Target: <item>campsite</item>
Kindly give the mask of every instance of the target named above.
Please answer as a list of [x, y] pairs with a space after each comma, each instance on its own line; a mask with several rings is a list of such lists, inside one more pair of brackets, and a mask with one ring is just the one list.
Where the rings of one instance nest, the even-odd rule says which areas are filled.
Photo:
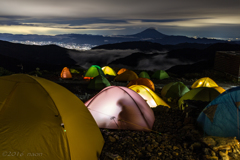
[[[200, 74], [193, 74], [188, 77], [178, 77], [173, 74], [162, 71], [153, 72], [140, 70], [130, 70], [126, 68], [112, 68], [108, 66], [101, 67], [93, 64], [88, 70], [64, 67], [62, 71], [54, 72], [42, 71], [38, 69], [30, 74], [19, 73], [15, 74], [7, 74], [0, 77], [0, 85], [8, 94], [2, 97], [3, 109], [4, 113], [0, 118], [2, 123], [0, 132], [2, 137], [11, 136], [19, 150], [24, 149], [23, 158], [31, 153], [39, 153], [40, 158], [59, 157], [59, 159], [68, 159], [69, 155], [77, 159], [96, 159], [96, 155], [100, 160], [114, 160], [118, 159], [129, 160], [148, 160], [168, 159], [191, 160], [214, 159], [239, 159], [240, 153], [238, 122], [239, 122], [238, 113], [235, 104], [239, 103], [237, 96], [239, 90], [238, 83], [223, 77], [222, 73], [211, 71]], [[8, 152], [1, 155], [6, 158], [6, 153], [15, 158], [15, 152], [10, 152], [13, 147], [9, 144], [1, 137], [1, 143]], [[25, 146], [32, 146], [31, 140], [25, 141], [30, 138], [39, 146], [31, 148]], [[42, 143], [50, 137], [51, 141], [50, 146]], [[23, 105], [23, 109], [16, 109], [19, 103]], [[228, 107], [227, 102], [233, 108], [220, 112]], [[2, 132], [7, 125], [8, 132]], [[32, 124], [38, 124], [33, 129]], [[15, 137], [25, 137], [20, 140]], [[60, 149], [62, 155], [57, 155]], [[231, 96], [233, 101], [228, 101]], [[13, 126], [8, 126], [10, 121]], [[44, 110], [40, 108], [47, 106]], [[14, 121], [17, 116], [18, 121]], [[16, 126], [18, 131], [16, 136]], [[55, 118], [51, 117], [53, 113]]]

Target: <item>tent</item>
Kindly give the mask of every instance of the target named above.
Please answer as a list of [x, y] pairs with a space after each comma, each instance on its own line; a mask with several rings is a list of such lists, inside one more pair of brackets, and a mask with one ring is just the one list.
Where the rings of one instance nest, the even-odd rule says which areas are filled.
[[129, 69], [123, 68], [121, 69], [116, 73], [119, 75], [128, 70]]
[[160, 79], [160, 80], [169, 78], [169, 75], [167, 74], [168, 73], [163, 70], [157, 70], [159, 71], [155, 71], [151, 77], [152, 78], [156, 79]]
[[141, 85], [133, 85], [129, 87], [131, 89], [138, 93], [148, 104], [149, 106], [153, 108], [159, 106], [159, 105], [166, 106], [170, 108], [170, 106], [166, 103], [155, 93], [150, 89], [148, 87]]
[[144, 71], [142, 71], [138, 76], [141, 78], [145, 78], [150, 79], [150, 77], [148, 73]]
[[90, 80], [90, 81], [87, 88], [90, 89], [98, 90], [102, 90], [104, 88], [108, 86], [111, 86], [110, 82], [102, 75], [101, 74], [97, 76]]
[[155, 91], [155, 87], [153, 82], [149, 79], [145, 78], [140, 78], [130, 81], [126, 87], [130, 87], [132, 85], [143, 85], [149, 88], [154, 91]]
[[115, 71], [110, 67], [108, 66], [104, 66], [106, 67], [102, 67], [102, 69], [105, 75], [116, 76], [117, 75]]
[[183, 95], [189, 91], [189, 88], [186, 86], [181, 82], [173, 82], [169, 83], [164, 86], [163, 87], [161, 91], [161, 96], [165, 98], [163, 99], [177, 99], [177, 100], [183, 96]]
[[205, 78], [201, 78], [195, 81], [191, 87], [191, 88], [206, 87], [218, 87], [218, 86], [212, 79], [208, 77], [203, 77]]
[[154, 114], [152, 110], [142, 98], [137, 93], [126, 87], [114, 86], [109, 86], [100, 91], [97, 95], [92, 98], [85, 103], [95, 120], [100, 128], [119, 129], [140, 130], [144, 130], [149, 131], [152, 127], [155, 120]]
[[[18, 159], [22, 160], [29, 159], [60, 160], [98, 159], [104, 144], [104, 140], [100, 131], [96, 123], [82, 101], [70, 91], [63, 87], [51, 81], [45, 79], [24, 74], [15, 74], [13, 75], [0, 77], [0, 122], [0, 153], [8, 152], [9, 153], [19, 152], [21, 156], [13, 155], [10, 159]], [[1, 160], [9, 159], [9, 157], [1, 154]], [[29, 156], [29, 154], [38, 154], [38, 153], [42, 155], [35, 157]]]
[[87, 71], [85, 74], [84, 79], [92, 79], [100, 74], [103, 75], [104, 75], [103, 71], [102, 71], [101, 67], [100, 67], [97, 65], [92, 65]]
[[81, 73], [77, 70], [73, 68], [71, 68], [70, 71], [71, 73], [75, 74], [79, 74]]
[[240, 87], [237, 87], [230, 89], [220, 95], [207, 105], [201, 113], [197, 119], [197, 121], [207, 135], [225, 137], [237, 137], [237, 139], [240, 139], [240, 115], [239, 111], [240, 107]]
[[114, 81], [131, 81], [137, 79], [138, 79], [138, 76], [137, 75], [134, 71], [128, 70], [122, 73], [123, 74], [117, 75], [114, 79]]
[[195, 88], [191, 90], [185, 94], [180, 98], [178, 102], [179, 106], [181, 109], [185, 109], [184, 106], [184, 100], [194, 100], [205, 101], [209, 102], [216, 98], [217, 96], [221, 94], [217, 89], [213, 88], [203, 87], [198, 87], [200, 88]]
[[61, 76], [62, 79], [72, 78], [72, 76], [68, 67], [64, 67], [62, 71], [60, 76]]

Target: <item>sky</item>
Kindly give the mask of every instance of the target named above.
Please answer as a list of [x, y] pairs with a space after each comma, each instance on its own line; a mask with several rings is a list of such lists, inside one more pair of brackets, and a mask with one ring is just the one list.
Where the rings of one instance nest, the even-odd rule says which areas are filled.
[[25, 34], [51, 35], [72, 33], [81, 34], [108, 35], [131, 35], [142, 31], [150, 27], [154, 27], [161, 33], [169, 35], [182, 35], [192, 37], [225, 38], [240, 38], [240, 0], [0, 0], [0, 33]]

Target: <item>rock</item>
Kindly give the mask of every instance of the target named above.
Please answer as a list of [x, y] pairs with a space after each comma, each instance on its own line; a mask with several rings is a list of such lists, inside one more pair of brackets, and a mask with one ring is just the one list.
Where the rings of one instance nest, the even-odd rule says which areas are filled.
[[111, 142], [116, 142], [116, 139], [114, 137], [110, 136], [108, 137]]
[[173, 156], [179, 156], [179, 153], [177, 152], [172, 152]]
[[219, 151], [219, 155], [221, 156], [222, 160], [229, 160], [229, 158], [228, 154], [221, 151]]
[[201, 143], [197, 142], [196, 142], [190, 146], [191, 151], [192, 150], [197, 149], [201, 147]]
[[123, 160], [122, 157], [117, 154], [113, 154], [108, 152], [104, 154], [107, 156], [103, 159], [106, 160]]
[[219, 157], [215, 156], [204, 155], [203, 158], [205, 160], [218, 160], [218, 158]]
[[173, 146], [173, 150], [179, 150], [179, 147], [175, 146]]

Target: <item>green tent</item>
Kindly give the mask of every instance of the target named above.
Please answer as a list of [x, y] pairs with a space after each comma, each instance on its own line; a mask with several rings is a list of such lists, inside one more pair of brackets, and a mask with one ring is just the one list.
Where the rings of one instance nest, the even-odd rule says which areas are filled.
[[181, 82], [172, 82], [170, 83], [169, 83], [162, 88], [161, 94], [163, 98], [167, 99], [171, 98], [169, 99], [178, 99], [182, 97], [183, 95], [189, 91], [189, 88], [186, 86]]
[[93, 77], [95, 77], [99, 75], [99, 74], [104, 75], [105, 75], [102, 70], [101, 67], [100, 67], [97, 65], [92, 65], [87, 71], [85, 75], [84, 79], [93, 79]]
[[191, 90], [185, 94], [179, 99], [178, 104], [181, 109], [184, 109], [185, 103], [184, 105], [184, 100], [188, 100], [205, 101], [210, 102], [216, 98], [217, 96], [221, 94], [217, 89], [213, 88], [203, 87], [198, 87], [200, 88], [195, 88]]
[[145, 78], [150, 79], [150, 77], [148, 73], [144, 71], [143, 71], [139, 74], [139, 78]]
[[87, 87], [88, 89], [101, 90], [106, 87], [109, 86], [111, 86], [110, 82], [102, 75], [101, 74], [97, 76], [90, 80], [88, 87]]
[[159, 71], [155, 71], [151, 77], [151, 78], [158, 79], [162, 80], [163, 79], [169, 78], [169, 75], [163, 70], [157, 70]]
[[78, 74], [81, 73], [77, 70], [72, 68], [70, 69], [70, 73], [74, 73]]

